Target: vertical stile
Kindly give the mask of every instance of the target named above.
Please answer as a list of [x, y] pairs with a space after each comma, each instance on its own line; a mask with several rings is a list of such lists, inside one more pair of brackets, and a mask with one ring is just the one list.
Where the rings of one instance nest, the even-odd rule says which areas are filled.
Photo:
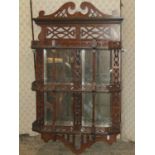
[[[47, 52], [45, 48], [43, 51], [43, 58], [44, 56], [43, 60], [44, 72], [44, 79], [43, 80], [45, 85], [47, 81], [46, 77], [47, 79]], [[44, 92], [44, 102], [46, 105], [47, 98], [47, 94], [48, 93]], [[44, 110], [45, 116], [43, 117], [47, 118], [47, 114], [46, 116], [47, 113], [46, 112], [47, 108], [44, 108]], [[45, 107], [47, 106], [45, 105], [44, 105]]]
[[113, 77], [112, 78], [113, 74], [112, 75], [113, 71], [112, 60], [112, 49], [110, 49], [110, 84], [112, 84], [112, 79]]
[[[44, 78], [44, 65], [43, 54], [43, 50], [38, 49], [36, 52], [36, 81], [42, 81]], [[36, 93], [37, 98], [36, 99], [36, 103], [37, 111], [36, 109], [37, 119], [41, 125], [44, 125], [44, 94], [42, 92], [38, 91]]]
[[[121, 68], [122, 64], [122, 53], [121, 49], [119, 49], [120, 57], [120, 87], [122, 87], [121, 83], [122, 79], [122, 66]], [[120, 121], [121, 123], [121, 112], [122, 108], [121, 103], [122, 93], [120, 91], [120, 106], [119, 104], [120, 108]], [[120, 123], [120, 128], [121, 128], [121, 124]], [[121, 44], [121, 46], [122, 46], [122, 45]], [[122, 129], [120, 129], [120, 130], [121, 130]]]
[[[96, 50], [93, 49], [92, 60], [92, 66], [93, 70], [92, 79], [93, 87], [94, 91], [93, 89], [94, 92], [96, 88]], [[92, 96], [92, 102], [93, 106], [92, 115], [92, 126], [94, 129], [95, 125], [95, 109], [96, 99], [96, 95], [93, 91]]]
[[[53, 129], [55, 127], [57, 112], [57, 103], [58, 97], [56, 93], [57, 92], [52, 92], [53, 96], [55, 96], [55, 98], [53, 102]], [[56, 61], [55, 63], [56, 54], [57, 54], [55, 50], [52, 50], [53, 64], [53, 69], [52, 74], [53, 72], [53, 78], [52, 82], [56, 82]]]
[[[110, 47], [109, 51], [110, 49], [110, 85], [113, 85], [113, 51]], [[112, 119], [112, 106], [113, 98], [113, 94], [110, 94], [110, 115]]]
[[[82, 69], [82, 86], [86, 85], [85, 84], [85, 53], [86, 55], [85, 51], [86, 52], [83, 48], [83, 50], [81, 50], [81, 55]], [[82, 108], [83, 106], [82, 111], [81, 113], [83, 118], [84, 118], [84, 104], [86, 103], [84, 103], [86, 95], [85, 93], [82, 93]], [[82, 125], [84, 125], [84, 123], [85, 123], [83, 119], [82, 120]]]
[[[63, 64], [62, 67], [63, 72], [62, 70], [63, 75], [62, 73], [62, 80], [61, 78], [62, 81], [60, 82], [66, 82], [65, 71], [66, 71], [65, 68], [65, 61], [66, 57], [65, 56], [65, 52], [61, 52], [60, 54], [62, 55], [63, 62], [61, 63]], [[67, 50], [66, 52], [68, 52]]]
[[[73, 99], [74, 115], [74, 128], [75, 130], [79, 130], [81, 128], [81, 124], [82, 120], [81, 121], [82, 115], [82, 92], [74, 92], [73, 95]], [[82, 82], [81, 77], [81, 58], [80, 51], [77, 49], [74, 53], [74, 65], [73, 76], [74, 88], [77, 89], [81, 89], [81, 80]]]

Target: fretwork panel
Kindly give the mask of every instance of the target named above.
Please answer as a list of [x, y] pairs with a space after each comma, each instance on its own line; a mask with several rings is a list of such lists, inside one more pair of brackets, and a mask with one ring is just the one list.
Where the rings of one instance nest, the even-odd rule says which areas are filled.
[[50, 26], [46, 27], [46, 39], [75, 39], [76, 37], [76, 28], [72, 26], [51, 26], [49, 27]]
[[[81, 127], [82, 113], [82, 94], [81, 92], [79, 93], [73, 93], [73, 107], [74, 111], [73, 109], [74, 115], [74, 125], [75, 129], [79, 129]], [[73, 77], [74, 87], [77, 88], [81, 88], [81, 75], [82, 77], [81, 70], [81, 57], [80, 52], [81, 51], [77, 50], [73, 53], [74, 60], [73, 67], [74, 65], [73, 70]]]
[[80, 31], [80, 38], [83, 39], [94, 39], [98, 38], [96, 39], [107, 40], [119, 40], [120, 38], [119, 28], [121, 28], [117, 25], [106, 25], [102, 26], [104, 25], [100, 26], [93, 25], [91, 26], [81, 26]]

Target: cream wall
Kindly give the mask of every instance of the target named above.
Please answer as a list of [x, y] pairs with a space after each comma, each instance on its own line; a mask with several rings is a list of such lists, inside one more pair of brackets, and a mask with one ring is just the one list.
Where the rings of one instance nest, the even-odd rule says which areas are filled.
[[135, 89], [134, 91], [135, 85], [135, 73], [134, 75], [135, 69], [135, 39], [134, 20], [135, 22], [134, 15], [134, 0], [123, 0], [123, 3], [124, 5], [122, 9], [122, 15], [124, 19], [124, 21], [122, 25], [122, 33], [123, 47], [125, 48], [126, 52], [123, 53], [122, 66], [122, 112], [122, 138], [126, 140], [134, 140], [135, 138], [135, 113]]
[[[24, 133], [28, 133], [34, 136], [36, 133], [31, 130], [32, 123], [35, 119], [35, 92], [31, 91], [31, 84], [34, 80], [34, 76], [33, 57], [32, 51], [30, 48], [30, 43], [32, 39], [31, 36], [31, 30], [29, 0], [20, 0], [20, 47], [19, 51], [20, 59], [20, 92], [19, 96], [20, 96], [19, 102], [20, 106], [20, 134]], [[122, 138], [125, 140], [134, 140], [134, 1], [132, 0], [128, 2], [127, 0], [123, 0], [124, 5], [123, 9], [122, 14], [125, 19], [123, 23], [123, 44], [125, 49], [127, 49], [127, 52], [123, 54], [123, 78], [122, 113]], [[52, 12], [59, 8], [64, 2], [68, 2], [68, 0], [42, 0], [44, 1], [37, 0], [33, 0], [34, 5], [34, 17], [38, 16], [38, 10], [45, 10], [47, 14]], [[110, 14], [117, 9], [118, 14], [120, 13], [119, 10], [120, 3], [119, 0], [111, 0], [109, 3], [109, 0], [87, 0], [94, 4], [99, 10], [103, 10], [104, 13]], [[71, 1], [76, 2], [77, 6], [84, 0], [73, 0]], [[39, 29], [36, 29], [34, 34], [38, 34]], [[36, 39], [37, 35], [35, 35]]]

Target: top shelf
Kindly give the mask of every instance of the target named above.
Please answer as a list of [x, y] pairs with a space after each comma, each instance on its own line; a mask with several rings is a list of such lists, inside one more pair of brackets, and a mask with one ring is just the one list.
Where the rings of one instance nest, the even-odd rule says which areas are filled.
[[89, 18], [91, 19], [85, 18], [81, 18], [83, 19], [77, 18], [58, 18], [54, 19], [42, 18], [33, 18], [33, 22], [34, 20], [36, 24], [40, 25], [44, 24], [42, 25], [47, 24], [76, 24], [80, 23], [85, 24], [120, 24], [122, 22], [123, 18], [119, 17], [114, 17], [112, 18]]
[[[47, 15], [46, 16], [44, 11], [40, 11], [39, 13], [39, 17], [35, 18], [32, 18], [33, 21], [35, 21], [35, 23], [39, 25], [46, 24], [76, 24], [80, 23], [85, 24], [89, 24], [93, 23], [98, 24], [119, 24], [122, 22], [123, 18], [118, 16], [109, 15], [102, 12], [98, 10], [95, 6], [88, 2], [82, 2], [80, 6], [80, 11], [76, 11], [75, 3], [71, 2], [68, 2], [63, 5], [55, 12], [51, 14]], [[84, 12], [86, 13], [83, 13]]]

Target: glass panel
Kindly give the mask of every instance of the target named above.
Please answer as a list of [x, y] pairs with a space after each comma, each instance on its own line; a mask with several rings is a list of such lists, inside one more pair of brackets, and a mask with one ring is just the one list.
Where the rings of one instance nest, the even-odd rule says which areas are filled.
[[[110, 94], [98, 93], [96, 93], [96, 97], [95, 110], [95, 126], [98, 127], [107, 127], [111, 126], [111, 121], [110, 104]], [[82, 125], [85, 126], [92, 126], [92, 118], [93, 108], [92, 97], [92, 93], [83, 93], [82, 96], [83, 111], [82, 112]]]
[[53, 114], [54, 104], [55, 99], [54, 95], [50, 92], [45, 92], [44, 95], [44, 103], [45, 107], [44, 105], [45, 112], [44, 110], [45, 114], [44, 120], [45, 124], [46, 125], [52, 125]]
[[[45, 82], [72, 82], [72, 77], [71, 58], [71, 51], [67, 50], [62, 50], [64, 51], [58, 50], [44, 50], [45, 63], [44, 70], [44, 76]], [[101, 51], [101, 50], [96, 52], [97, 58], [96, 70], [97, 70], [96, 76], [96, 80], [97, 84], [103, 84], [101, 83], [108, 84], [109, 84], [111, 75], [110, 74], [111, 67], [110, 66], [110, 51]], [[82, 84], [91, 83], [92, 81], [92, 51], [90, 50], [81, 50], [82, 70]]]
[[73, 125], [73, 119], [72, 104], [72, 94], [66, 93], [59, 93], [58, 100], [56, 108], [57, 113], [56, 116], [56, 125], [60, 125], [71, 126]]
[[96, 126], [101, 127], [107, 127], [111, 126], [111, 121], [110, 106], [110, 94], [97, 93], [96, 96], [95, 112], [96, 119], [95, 122]]
[[60, 125], [72, 125], [73, 123], [72, 103], [72, 95], [68, 93], [57, 93], [48, 92], [44, 93], [45, 111], [45, 124], [48, 125], [53, 125], [51, 124]]
[[81, 49], [81, 53], [82, 67], [82, 84], [88, 83], [92, 82], [92, 51], [88, 51], [87, 49], [87, 51], [83, 49], [82, 51]]
[[71, 52], [68, 50], [55, 50], [47, 49], [49, 50], [44, 50], [44, 63], [45, 61], [44, 68], [44, 78], [45, 82], [71, 82], [72, 78], [71, 69]]
[[103, 51], [99, 50], [101, 51], [97, 51], [97, 68], [96, 79], [96, 83], [99, 84], [103, 84], [101, 83], [108, 84], [110, 83], [110, 75], [111, 77], [110, 72], [111, 68], [110, 63], [110, 51], [106, 50]]
[[92, 94], [90, 93], [83, 93], [82, 96], [82, 103], [83, 107], [82, 116], [82, 125], [85, 126], [92, 126]]
[[[110, 61], [110, 51], [108, 50], [103, 50], [105, 51], [98, 50], [100, 51], [96, 51], [96, 60], [97, 58], [96, 65], [96, 83], [99, 84], [110, 84], [110, 79], [111, 75], [110, 70], [111, 70]], [[82, 67], [82, 84], [92, 83], [92, 75], [93, 71], [92, 62], [93, 57], [92, 50], [81, 50]]]
[[[58, 93], [46, 92], [44, 96], [45, 98], [45, 123], [51, 125], [55, 122], [55, 125], [73, 125], [73, 109], [72, 93]], [[44, 50], [45, 61], [44, 69], [45, 73], [44, 77], [46, 82], [72, 82], [72, 78], [71, 57], [71, 51], [67, 50]], [[110, 111], [110, 95], [103, 93], [96, 93], [95, 116], [95, 122], [96, 126], [100, 126], [105, 127], [111, 126]], [[103, 51], [99, 50], [101, 51], [96, 51], [97, 58], [96, 65], [96, 82], [98, 85], [103, 84], [110, 84], [110, 51]], [[82, 84], [92, 83], [92, 50], [81, 50], [82, 73]], [[82, 126], [92, 126], [92, 118], [93, 108], [92, 97], [92, 93], [83, 93], [82, 96]]]

